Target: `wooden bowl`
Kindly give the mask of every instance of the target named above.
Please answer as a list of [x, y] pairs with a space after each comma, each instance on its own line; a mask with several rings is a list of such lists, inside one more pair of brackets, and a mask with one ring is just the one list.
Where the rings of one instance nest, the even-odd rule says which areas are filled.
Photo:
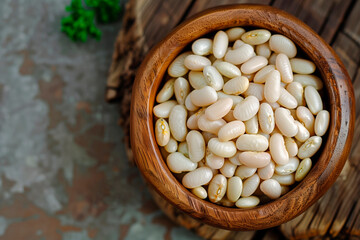
[[[269, 6], [249, 5], [232, 5], [208, 10], [194, 16], [177, 27], [162, 41], [151, 50], [138, 70], [132, 93], [131, 120], [131, 144], [136, 163], [147, 182], [164, 198], [169, 202], [192, 217], [211, 225], [221, 228], [233, 230], [252, 230], [263, 229], [279, 225], [301, 214], [325, 193], [334, 182], [340, 173], [349, 153], [353, 134], [355, 118], [355, 99], [350, 78], [339, 58], [327, 43], [322, 39], [309, 27], [293, 16], [283, 11]], [[248, 210], [223, 207], [198, 198], [180, 184], [169, 170], [161, 154], [154, 137], [153, 108], [157, 91], [170, 63], [190, 43], [204, 35], [217, 30], [225, 29], [236, 26], [264, 28], [285, 35], [294, 41], [297, 46], [305, 52], [316, 65], [323, 79], [328, 98], [328, 103], [331, 119], [327, 137], [323, 142], [322, 151], [308, 176], [288, 193], [276, 200]]]

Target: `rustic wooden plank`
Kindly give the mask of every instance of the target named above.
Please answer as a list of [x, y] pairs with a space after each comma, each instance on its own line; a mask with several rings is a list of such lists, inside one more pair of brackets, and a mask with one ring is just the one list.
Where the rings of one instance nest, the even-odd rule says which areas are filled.
[[333, 2], [328, 13], [327, 14], [327, 18], [323, 25], [322, 26], [319, 32], [326, 42], [331, 43], [345, 17], [346, 12], [349, 11], [349, 8], [352, 1], [350, 0], [338, 0]]
[[271, 1], [269, 0], [224, 0], [220, 1], [216, 0], [196, 0], [189, 13], [187, 17], [189, 17], [205, 9], [218, 6], [232, 4], [244, 4], [248, 3], [255, 4], [269, 5]]
[[356, 3], [348, 19], [344, 30], [346, 34], [356, 41], [358, 45], [359, 43], [360, 45], [360, 20], [359, 16], [360, 10], [360, 1], [356, 1]]
[[351, 78], [353, 79], [358, 68], [358, 66], [360, 59], [360, 46], [356, 44], [356, 42], [347, 36], [343, 33], [339, 33], [334, 43], [332, 46], [341, 59], [348, 71]]

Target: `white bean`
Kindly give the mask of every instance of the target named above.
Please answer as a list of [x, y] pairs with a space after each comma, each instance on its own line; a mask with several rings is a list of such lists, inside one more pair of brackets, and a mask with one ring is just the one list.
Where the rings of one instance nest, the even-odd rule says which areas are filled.
[[203, 70], [203, 74], [205, 78], [206, 83], [211, 87], [212, 87], [217, 91], [222, 89], [224, 84], [224, 81], [221, 75], [215, 67], [211, 66], [205, 66]]
[[239, 68], [236, 66], [230, 63], [222, 61], [217, 60], [217, 62], [214, 62], [213, 66], [224, 76], [229, 78], [233, 78], [241, 76], [241, 72]]
[[199, 55], [208, 55], [211, 53], [212, 49], [212, 40], [207, 38], [200, 38], [193, 42], [192, 46], [192, 50], [194, 54]]
[[239, 27], [233, 27], [235, 28], [231, 28], [225, 31], [228, 36], [229, 41], [232, 42], [240, 38], [241, 36], [245, 31], [243, 28]]
[[194, 162], [198, 162], [204, 158], [205, 154], [205, 142], [203, 137], [201, 133], [195, 130], [193, 130], [188, 133], [188, 135], [187, 133], [186, 140], [188, 148], [189, 156], [190, 160]]
[[293, 81], [293, 74], [290, 63], [289, 59], [285, 54], [281, 53], [277, 55], [276, 60], [276, 68], [280, 73], [282, 82], [287, 83], [289, 83]]
[[265, 152], [252, 152], [248, 151], [250, 152], [240, 152], [238, 156], [239, 162], [249, 167], [254, 168], [262, 168], [269, 164], [271, 159], [271, 157], [269, 153]]
[[156, 100], [158, 103], [162, 103], [169, 100], [173, 95], [174, 93], [174, 85], [175, 79], [170, 79], [165, 83], [163, 87], [159, 92], [156, 98]]
[[228, 36], [224, 31], [219, 31], [215, 34], [213, 42], [213, 55], [218, 59], [222, 58], [224, 57], [227, 50], [229, 41]]
[[270, 57], [269, 60], [269, 64], [274, 65], [276, 64], [276, 58], [278, 54], [273, 52]]
[[167, 152], [170, 153], [176, 152], [178, 148], [178, 144], [176, 140], [174, 140], [171, 136], [169, 142], [164, 146], [166, 147], [164, 147]]
[[198, 164], [193, 162], [182, 154], [183, 153], [177, 152], [176, 152], [169, 154], [166, 160], [167, 162], [167, 164], [170, 170], [175, 173], [179, 173], [188, 171], [192, 171], [196, 169], [198, 165]]
[[185, 78], [181, 77], [180, 77], [176, 79], [174, 85], [174, 91], [176, 99], [179, 104], [184, 104], [185, 102], [185, 100], [190, 91], [190, 86], [188, 82]]
[[309, 158], [313, 156], [319, 149], [322, 143], [322, 138], [318, 136], [312, 136], [299, 148], [298, 156], [300, 159]]
[[209, 105], [217, 101], [218, 97], [216, 90], [209, 86], [206, 86], [198, 90], [194, 90], [190, 93], [190, 97], [193, 104], [197, 106], [204, 107]]
[[226, 82], [223, 87], [223, 91], [227, 94], [239, 95], [247, 90], [249, 86], [249, 81], [246, 77], [242, 76], [238, 77], [236, 77]]
[[282, 134], [287, 137], [293, 137], [297, 134], [298, 130], [298, 128], [293, 117], [292, 116], [289, 110], [281, 107], [275, 110], [275, 121], [276, 125]]
[[258, 175], [256, 174], [254, 174], [254, 175], [250, 177], [243, 182], [243, 190], [241, 194], [242, 197], [248, 197], [252, 195], [256, 190], [258, 187], [260, 183], [260, 179]]
[[254, 83], [264, 83], [266, 82], [266, 78], [268, 74], [274, 70], [275, 70], [275, 66], [273, 65], [269, 65], [267, 66], [266, 66], [260, 70], [255, 74], [254, 79], [253, 78]]
[[299, 74], [295, 74], [294, 76], [294, 80], [295, 82], [299, 82], [304, 87], [309, 86], [313, 86], [315, 89], [320, 90], [323, 88], [323, 84], [320, 78], [314, 75], [307, 75]]
[[181, 153], [188, 158], [189, 157], [187, 144], [186, 141], [184, 142], [182, 142], [178, 144], [178, 152]]
[[248, 209], [248, 208], [252, 208], [256, 206], [260, 203], [260, 199], [258, 197], [254, 196], [249, 196], [251, 197], [243, 197], [238, 200], [235, 205], [239, 208]]
[[311, 74], [315, 72], [316, 68], [315, 64], [312, 62], [306, 59], [298, 58], [292, 58], [290, 61], [291, 66], [294, 73], [305, 74]]
[[268, 59], [271, 55], [271, 51], [268, 43], [262, 43], [264, 44], [257, 45], [255, 49], [257, 55], [262, 56]]
[[305, 105], [304, 94], [303, 95], [304, 90], [302, 86], [299, 82], [295, 82], [295, 81], [290, 83], [286, 86], [286, 90], [296, 99], [298, 107], [299, 106], [303, 106]]
[[236, 144], [237, 149], [241, 151], [254, 151], [261, 152], [266, 151], [269, 145], [267, 138], [259, 134], [243, 134], [237, 139]]
[[280, 183], [273, 179], [269, 179], [264, 181], [260, 184], [260, 190], [267, 196], [272, 199], [276, 199], [280, 197], [281, 195], [281, 188]]
[[220, 168], [220, 172], [226, 177], [229, 178], [233, 176], [237, 167], [238, 166], [234, 164], [229, 161], [230, 160], [225, 160], [224, 165]]
[[189, 71], [188, 68], [185, 67], [184, 62], [185, 58], [191, 54], [190, 50], [189, 52], [185, 52], [181, 54], [173, 60], [173, 62], [169, 65], [168, 70], [168, 74], [172, 77], [179, 77], [183, 76]]
[[282, 185], [289, 186], [294, 184], [295, 182], [295, 175], [293, 172], [292, 174], [284, 175], [280, 175], [274, 174], [271, 179], [273, 179], [280, 183]]
[[281, 87], [280, 92], [280, 96], [277, 102], [282, 106], [289, 109], [295, 109], [297, 106], [297, 101], [294, 96], [289, 93], [285, 88]]
[[235, 172], [235, 175], [241, 178], [242, 180], [250, 177], [255, 174], [255, 173], [257, 170], [257, 168], [251, 167], [249, 167], [245, 165], [242, 165], [238, 167]]
[[205, 111], [205, 115], [207, 118], [208, 119], [212, 121], [220, 119], [224, 117], [231, 109], [233, 105], [233, 100], [230, 98], [223, 98], [218, 100], [214, 103], [208, 107], [207, 108]]
[[209, 140], [208, 145], [209, 150], [216, 155], [226, 158], [227, 158], [231, 157], [235, 155], [237, 150], [236, 149], [235, 143], [231, 141], [224, 142], [220, 142], [218, 138], [213, 138]]
[[301, 142], [305, 142], [310, 136], [310, 134], [306, 127], [299, 122], [300, 121], [295, 121], [295, 123], [298, 127], [298, 132], [295, 136], [296, 139]]
[[253, 56], [254, 50], [252, 46], [248, 44], [244, 44], [239, 47], [233, 50], [229, 50], [226, 54], [225, 57], [225, 61], [228, 62], [233, 63], [231, 64], [237, 65], [241, 64], [245, 62], [251, 58]]
[[222, 119], [220, 119], [212, 121], [210, 120], [203, 114], [203, 115], [199, 117], [198, 122], [198, 126], [200, 130], [208, 132], [215, 134], [217, 134], [220, 128], [226, 124], [226, 121]]
[[312, 114], [317, 115], [322, 109], [323, 111], [323, 103], [320, 95], [318, 91], [312, 86], [306, 86], [305, 89], [304, 94], [307, 105]]
[[245, 124], [246, 133], [251, 134], [257, 134], [259, 129], [259, 127], [258, 118], [256, 114], [255, 116], [254, 116], [250, 119], [244, 122]]
[[280, 72], [276, 70], [273, 70], [273, 71], [267, 74], [266, 76], [266, 80], [264, 88], [264, 96], [267, 102], [272, 103], [273, 103], [279, 100], [281, 91], [281, 81]]
[[170, 137], [170, 129], [168, 124], [166, 120], [161, 118], [157, 120], [155, 124], [155, 134], [156, 140], [159, 146], [164, 146], [169, 143]]
[[211, 180], [213, 176], [213, 173], [211, 169], [207, 167], [200, 167], [184, 175], [183, 180], [182, 178], [182, 183], [186, 188], [190, 188], [190, 189], [202, 186], [208, 184]]
[[227, 179], [221, 174], [216, 174], [210, 182], [208, 188], [208, 196], [210, 201], [215, 203], [220, 201], [224, 196], [226, 192], [227, 186]]
[[228, 200], [233, 201], [231, 202], [236, 202], [240, 197], [242, 191], [242, 187], [243, 187], [242, 181], [239, 177], [235, 176], [228, 179], [227, 188], [227, 196]]
[[188, 96], [185, 99], [185, 105], [186, 109], [193, 112], [198, 110], [199, 108], [199, 107], [194, 105], [191, 100], [190, 95], [186, 95]]
[[230, 122], [221, 127], [218, 132], [218, 137], [220, 141], [225, 142], [233, 139], [238, 137], [243, 134], [244, 134], [245, 130], [245, 124], [241, 121], [236, 120], [231, 122]]
[[322, 136], [325, 134], [328, 128], [330, 120], [330, 115], [328, 111], [325, 110], [321, 110], [317, 115], [315, 120], [314, 129], [316, 135], [321, 137]]
[[219, 169], [223, 167], [225, 161], [223, 157], [218, 156], [214, 154], [209, 150], [207, 148], [206, 152], [206, 156], [205, 159], [206, 165], [212, 168], [213, 169]]
[[231, 163], [233, 163], [233, 164], [238, 166], [241, 165], [241, 164], [238, 159], [238, 154], [240, 154], [240, 151], [236, 151], [238, 152], [233, 156], [229, 158], [228, 158]]
[[241, 72], [243, 72], [245, 74], [251, 74], [256, 72], [267, 65], [268, 63], [268, 59], [262, 56], [255, 56], [253, 57], [241, 65]]
[[156, 117], [161, 118], [168, 118], [171, 110], [177, 103], [175, 100], [170, 100], [165, 102], [164, 102], [157, 105], [153, 108], [153, 112]]
[[252, 96], [256, 97], [259, 101], [262, 101], [264, 98], [264, 84], [253, 83], [249, 83], [249, 86], [247, 90], [243, 94], [245, 97]]
[[206, 199], [207, 197], [207, 190], [206, 192], [205, 188], [201, 187], [195, 187], [197, 188], [193, 188], [192, 191], [193, 194], [201, 199]]
[[282, 165], [287, 164], [289, 161], [289, 156], [287, 151], [285, 145], [284, 139], [282, 135], [278, 133], [274, 133], [270, 138], [270, 142], [269, 145], [270, 153], [272, 158], [277, 164]]
[[255, 116], [259, 109], [260, 103], [259, 105], [259, 101], [256, 97], [252, 96], [249, 96], [246, 98], [241, 102], [237, 104], [234, 110], [233, 114], [235, 118], [242, 121], [246, 121]]
[[254, 30], [246, 32], [241, 36], [242, 41], [243, 41], [246, 43], [253, 45], [257, 45], [262, 44], [268, 41], [271, 35], [271, 34], [268, 30], [264, 29], [256, 29], [258, 30]]
[[263, 168], [259, 168], [257, 171], [258, 175], [259, 175], [260, 179], [265, 180], [269, 179], [273, 176], [275, 169], [275, 163], [272, 161], [270, 161], [270, 163], [264, 167]]
[[242, 40], [239, 39], [235, 41], [233, 45], [233, 48], [232, 49], [234, 50], [245, 44]]
[[286, 55], [290, 58], [296, 57], [297, 51], [296, 47], [292, 40], [284, 36], [279, 34], [275, 34], [270, 37], [269, 43], [270, 49], [276, 53], [282, 53]]
[[295, 178], [296, 181], [300, 181], [304, 179], [311, 169], [312, 165], [312, 162], [310, 158], [306, 158], [301, 161], [297, 170], [296, 169]]
[[211, 61], [207, 58], [206, 57], [192, 54], [190, 55], [189, 55], [185, 58], [184, 63], [185, 67], [189, 69], [190, 70], [197, 71], [201, 71], [203, 70], [205, 66], [207, 66], [211, 65]]
[[306, 128], [309, 132], [311, 136], [312, 135], [314, 134], [314, 124], [315, 120], [314, 117], [308, 108], [301, 106], [299, 106], [296, 110], [296, 115], [298, 119]]
[[262, 103], [260, 106], [259, 112], [258, 115], [260, 127], [262, 131], [266, 134], [269, 134], [274, 130], [275, 126], [275, 122], [274, 113], [271, 107], [268, 103]]
[[289, 162], [287, 164], [283, 165], [279, 165], [275, 167], [275, 173], [279, 175], [287, 175], [293, 173], [297, 170], [300, 161], [299, 160], [297, 157], [290, 157]]
[[183, 105], [177, 105], [172, 108], [172, 109], [169, 116], [169, 124], [171, 133], [175, 140], [180, 141], [184, 141], [187, 133], [186, 121], [187, 117], [187, 111]]
[[233, 110], [230, 110], [228, 114], [223, 117], [224, 120], [229, 123], [230, 122], [237, 120], [236, 119], [233, 115]]
[[203, 88], [203, 87], [207, 86], [207, 84], [204, 76], [202, 72], [194, 71], [190, 71], [188, 75], [189, 80], [190, 84], [193, 88], [198, 90], [199, 89]]
[[285, 140], [285, 146], [287, 151], [289, 155], [289, 157], [295, 157], [297, 155], [298, 151], [298, 147], [294, 139], [293, 138], [285, 137], [284, 142]]
[[199, 110], [195, 113], [191, 115], [188, 119], [186, 124], [188, 128], [192, 130], [196, 130], [199, 129], [198, 124], [198, 119], [199, 119], [201, 115], [203, 115], [205, 110], [203, 109], [201, 109]]

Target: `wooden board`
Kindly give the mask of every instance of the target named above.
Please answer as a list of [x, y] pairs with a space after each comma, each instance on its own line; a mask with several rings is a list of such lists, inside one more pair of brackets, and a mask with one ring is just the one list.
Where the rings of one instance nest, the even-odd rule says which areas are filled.
[[[124, 129], [129, 158], [132, 158], [129, 142], [129, 118], [131, 91], [132, 84], [137, 68], [150, 48], [160, 40], [175, 26], [188, 17], [204, 9], [222, 4], [244, 3], [248, 2], [264, 4], [269, 4], [287, 11], [301, 19], [321, 35], [327, 42], [331, 44], [345, 64], [353, 81], [357, 103], [360, 99], [360, 25], [359, 21], [360, 7], [360, 1], [350, 0], [315, 0], [296, 1], [276, 0], [272, 1], [264, 0], [251, 1], [237, 0], [216, 1], [194, 0], [174, 0], [166, 1], [154, 0], [150, 1], [142, 0], [130, 0], [125, 11], [123, 28], [121, 29], [115, 45], [113, 59], [108, 78], [107, 101], [119, 103], [120, 116], [119, 123]], [[321, 239], [328, 237], [339, 237], [344, 238], [351, 235], [360, 237], [360, 191], [353, 188], [360, 185], [359, 165], [360, 149], [359, 139], [360, 133], [360, 119], [357, 119], [354, 143], [348, 163], [344, 169], [342, 174], [332, 188], [315, 204], [303, 214], [278, 228], [270, 231], [246, 232], [234, 232], [216, 229], [192, 219], [178, 211], [155, 194], [154, 198], [167, 215], [176, 222], [194, 231], [199, 235], [207, 239], [279, 239], [284, 236], [279, 232], [279, 228], [287, 238], [296, 239], [310, 238]], [[357, 116], [360, 111], [360, 107], [357, 107]]]

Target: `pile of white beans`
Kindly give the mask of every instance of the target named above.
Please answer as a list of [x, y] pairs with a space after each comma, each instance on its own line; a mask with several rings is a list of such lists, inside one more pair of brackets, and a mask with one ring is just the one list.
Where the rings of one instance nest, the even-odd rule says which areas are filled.
[[312, 163], [311, 159], [319, 149], [322, 143], [322, 137], [329, 127], [330, 113], [323, 109], [323, 102], [319, 91], [324, 87], [321, 79], [313, 74], [316, 69], [315, 64], [307, 59], [297, 58], [297, 48], [289, 38], [279, 34], [274, 34], [264, 29], [246, 31], [242, 28], [236, 27], [223, 31], [218, 31], [213, 38], [200, 38], [193, 42], [190, 51], [185, 52], [176, 57], [168, 68], [167, 80], [156, 96], [157, 105], [153, 109], [155, 120], [155, 137], [169, 168], [187, 189], [191, 189], [192, 193], [200, 198], [229, 207], [250, 208], [267, 201], [278, 198], [290, 190], [290, 186], [303, 179], [311, 169]]

